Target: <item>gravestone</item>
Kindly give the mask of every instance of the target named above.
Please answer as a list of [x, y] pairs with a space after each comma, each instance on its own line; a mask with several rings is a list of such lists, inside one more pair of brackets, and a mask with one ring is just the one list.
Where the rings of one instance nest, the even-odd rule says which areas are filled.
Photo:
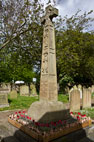
[[34, 84], [31, 84], [30, 86], [31, 94], [29, 95], [33, 96], [37, 96], [37, 93], [36, 88]]
[[91, 86], [92, 93], [94, 93], [94, 85]]
[[11, 86], [10, 83], [1, 83], [0, 86], [1, 89], [7, 90], [8, 94], [11, 90]]
[[71, 91], [75, 90], [79, 90], [80, 94], [80, 99], [82, 99], [82, 86], [79, 84], [77, 87], [76, 85], [72, 87], [69, 91], [69, 102], [70, 100], [70, 95]]
[[8, 98], [8, 90], [4, 89], [0, 89], [0, 108], [7, 107], [9, 107]]
[[16, 99], [17, 97], [17, 91], [16, 90], [12, 90], [10, 93], [10, 99]]
[[80, 94], [79, 90], [75, 90], [77, 89], [73, 90], [72, 90], [70, 94], [70, 111], [75, 111], [80, 109]]
[[69, 91], [69, 102], [70, 100], [70, 95], [73, 90], [77, 90], [78, 89], [76, 85], [74, 85]]
[[23, 86], [20, 86], [20, 95], [23, 96], [29, 96], [29, 87], [25, 85], [21, 85]]
[[82, 105], [83, 108], [87, 108], [91, 107], [91, 93], [90, 89], [86, 88], [83, 88], [83, 92]]
[[58, 101], [57, 81], [56, 64], [56, 57], [55, 40], [55, 32], [54, 27], [52, 21], [53, 18], [57, 16], [58, 16], [58, 9], [55, 8], [50, 5], [46, 7], [46, 15], [42, 17], [41, 21], [44, 26], [43, 37], [43, 43], [42, 54], [41, 69], [40, 86], [40, 101], [38, 102], [33, 103], [28, 110], [28, 115], [30, 116], [36, 121], [46, 122], [51, 121], [56, 121], [59, 119], [67, 119], [67, 110], [64, 110], [64, 106], [63, 103]]
[[78, 88], [79, 92], [80, 90], [80, 99], [82, 99], [82, 87], [79, 83]]

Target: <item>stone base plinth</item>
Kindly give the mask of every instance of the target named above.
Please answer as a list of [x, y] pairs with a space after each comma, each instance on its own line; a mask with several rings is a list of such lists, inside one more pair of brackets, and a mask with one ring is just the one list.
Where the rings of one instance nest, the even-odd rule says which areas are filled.
[[64, 104], [63, 103], [58, 101], [54, 102], [42, 101], [38, 101], [40, 102], [34, 102], [30, 107], [28, 110], [28, 116], [29, 116], [36, 121], [41, 122], [46, 122], [57, 121], [61, 119], [61, 120], [65, 119], [64, 120], [69, 118], [69, 110], [65, 108]]

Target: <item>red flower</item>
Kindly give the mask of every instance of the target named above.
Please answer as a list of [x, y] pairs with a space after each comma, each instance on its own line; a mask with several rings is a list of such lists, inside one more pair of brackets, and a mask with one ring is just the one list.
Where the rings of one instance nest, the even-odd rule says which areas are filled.
[[29, 116], [28, 116], [25, 118], [29, 119]]
[[49, 124], [47, 122], [46, 127], [49, 127]]
[[17, 112], [20, 114], [21, 112], [22, 111]]
[[51, 122], [51, 125], [54, 125], [54, 122]]
[[16, 115], [18, 112], [15, 112]]
[[59, 123], [62, 124], [62, 121], [60, 120], [56, 123], [59, 124]]
[[21, 118], [22, 117], [24, 116], [20, 114]]
[[56, 126], [56, 123], [54, 121], [54, 126]]
[[23, 118], [25, 118], [25, 115], [23, 115]]
[[27, 112], [25, 111], [21, 112], [23, 113]]
[[73, 114], [73, 112], [70, 112], [70, 114]]
[[80, 120], [80, 118], [81, 117], [77, 116], [77, 119]]
[[19, 116], [16, 117], [19, 119]]
[[35, 121], [36, 120], [33, 120], [33, 124]]
[[29, 119], [31, 120], [31, 116]]
[[86, 117], [85, 113], [84, 115], [80, 115], [83, 117]]
[[80, 111], [79, 113], [78, 111], [78, 115], [81, 115]]
[[35, 125], [38, 126], [39, 126], [40, 123], [36, 122], [35, 121]]

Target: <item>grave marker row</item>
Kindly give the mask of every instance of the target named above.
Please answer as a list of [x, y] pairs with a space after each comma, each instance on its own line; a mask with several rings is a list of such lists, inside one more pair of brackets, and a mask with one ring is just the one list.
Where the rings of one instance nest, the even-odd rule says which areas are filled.
[[[80, 101], [81, 103], [80, 98], [80, 93], [79, 89], [75, 88], [71, 91], [70, 96], [70, 111], [73, 111], [80, 110]], [[83, 90], [82, 95], [83, 93], [82, 98], [82, 108], [86, 108], [91, 107], [91, 91], [88, 87], [88, 90], [87, 88], [83, 88]]]

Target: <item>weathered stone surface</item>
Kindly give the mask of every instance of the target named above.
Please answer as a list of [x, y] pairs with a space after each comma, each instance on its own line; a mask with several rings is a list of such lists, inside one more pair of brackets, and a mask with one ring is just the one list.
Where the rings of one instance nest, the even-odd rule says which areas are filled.
[[20, 95], [23, 96], [29, 96], [29, 87], [25, 85], [21, 85], [23, 86], [20, 86]]
[[85, 108], [91, 107], [91, 93], [90, 89], [84, 88], [83, 89], [83, 94], [82, 103], [82, 107]]
[[70, 100], [70, 93], [74, 90], [79, 90], [80, 94], [80, 99], [82, 99], [82, 86], [79, 84], [77, 87], [76, 85], [72, 87], [69, 91], [69, 102]]
[[75, 111], [80, 109], [80, 94], [79, 90], [72, 90], [70, 94], [70, 111]]
[[79, 83], [78, 88], [79, 92], [80, 90], [80, 99], [82, 99], [82, 87]]
[[17, 97], [17, 91], [16, 90], [12, 90], [10, 93], [10, 99], [16, 99]]
[[[28, 112], [28, 115], [32, 117], [32, 119], [34, 119], [36, 121], [42, 122], [46, 122], [57, 121], [61, 119], [61, 120], [66, 119], [69, 117], [69, 110], [65, 108], [65, 106], [62, 102], [56, 101], [58, 102], [44, 101], [38, 101], [40, 102], [36, 102], [32, 104]], [[32, 114], [31, 112], [32, 109]]]
[[31, 84], [30, 86], [31, 94], [29, 95], [33, 96], [37, 96], [37, 93], [36, 88], [34, 84]]
[[11, 86], [10, 83], [1, 83], [0, 85], [0, 89], [7, 90], [8, 92], [8, 94], [11, 90]]
[[64, 107], [63, 103], [59, 102], [58, 101], [57, 81], [56, 63], [56, 57], [55, 40], [55, 34], [54, 27], [52, 22], [52, 18], [57, 16], [58, 14], [58, 10], [50, 5], [46, 9], [46, 14], [43, 18], [42, 16], [42, 23], [44, 24], [43, 41], [42, 56], [41, 69], [40, 86], [40, 101], [38, 102], [33, 103], [30, 107], [28, 111], [28, 115], [32, 117], [34, 120], [43, 122], [46, 121], [55, 121], [60, 119], [64, 119], [66, 117], [67, 120], [67, 113], [65, 109], [64, 111]]
[[42, 18], [42, 22], [44, 25], [43, 41], [42, 58], [41, 71], [40, 88], [40, 100], [46, 100], [53, 101], [57, 101], [57, 81], [56, 64], [56, 58], [55, 41], [55, 34], [54, 27], [52, 22], [52, 18], [57, 16], [58, 15], [58, 11], [55, 7], [54, 9], [51, 5], [46, 8], [46, 15]]
[[0, 108], [3, 107], [8, 107], [9, 106], [8, 101], [8, 94], [5, 93], [7, 92], [2, 92], [4, 91], [0, 92]]
[[91, 92], [94, 93], [94, 85], [92, 85], [91, 88]]

